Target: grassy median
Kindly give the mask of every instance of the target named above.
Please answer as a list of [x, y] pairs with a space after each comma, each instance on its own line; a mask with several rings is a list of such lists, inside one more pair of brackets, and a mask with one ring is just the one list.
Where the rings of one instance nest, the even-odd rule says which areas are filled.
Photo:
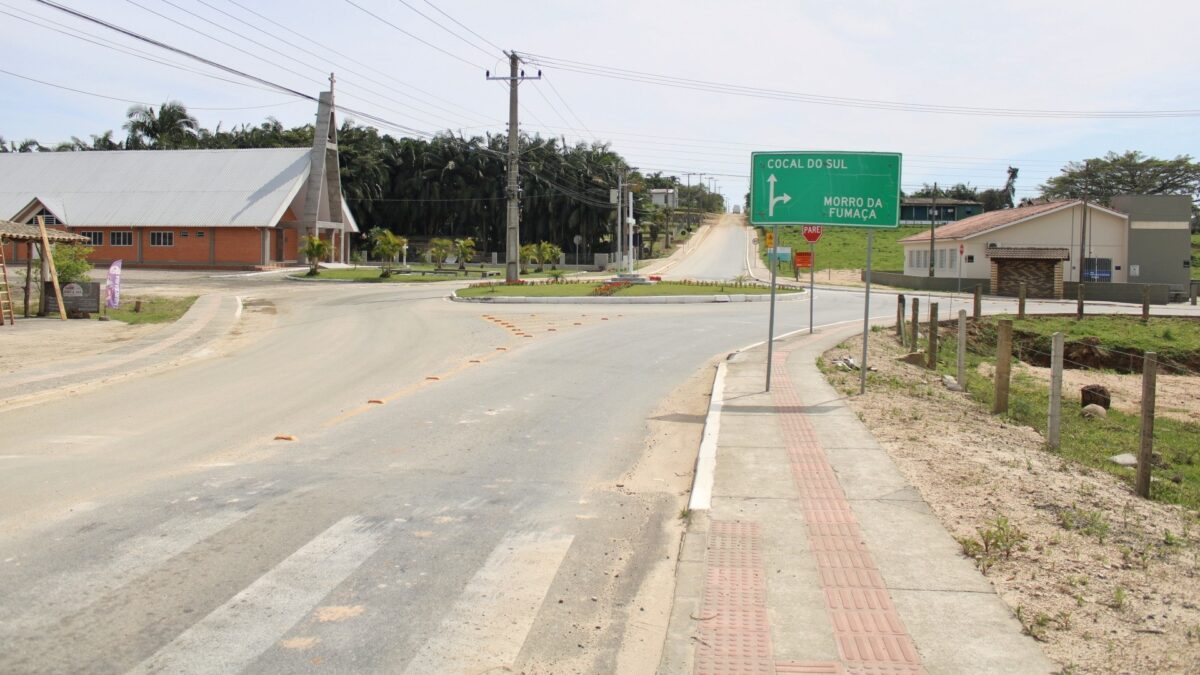
[[[175, 321], [188, 311], [198, 296], [174, 297], [148, 296], [126, 296], [121, 299], [120, 307], [115, 309], [106, 309], [105, 313], [111, 320], [120, 321], [130, 324], [143, 324], [166, 323]], [[141, 312], [135, 312], [135, 308], [140, 300]]]

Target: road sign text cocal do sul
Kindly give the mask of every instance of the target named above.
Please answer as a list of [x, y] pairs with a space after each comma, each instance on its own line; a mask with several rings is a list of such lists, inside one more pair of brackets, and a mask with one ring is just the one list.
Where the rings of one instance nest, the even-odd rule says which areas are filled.
[[900, 153], [862, 153], [831, 151], [826, 152], [807, 151], [803, 152], [752, 152], [751, 199], [750, 222], [755, 225], [831, 225], [886, 228], [896, 228], [899, 223], [901, 157]]

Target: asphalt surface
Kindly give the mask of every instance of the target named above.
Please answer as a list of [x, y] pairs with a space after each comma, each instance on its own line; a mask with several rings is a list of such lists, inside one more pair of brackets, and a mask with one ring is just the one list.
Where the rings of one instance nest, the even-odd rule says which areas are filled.
[[[487, 306], [447, 301], [447, 284], [396, 285], [300, 284], [268, 276], [219, 278], [165, 273], [151, 280], [242, 298], [246, 303], [229, 339], [169, 368], [59, 394], [32, 406], [0, 411], [0, 673], [114, 672], [482, 672], [500, 667], [529, 672], [614, 672], [639, 589], [657, 563], [674, 553], [662, 526], [678, 517], [679, 495], [666, 490], [631, 493], [618, 482], [642, 457], [650, 417], [668, 395], [721, 354], [766, 338], [768, 304], [576, 306]], [[697, 278], [729, 278], [745, 266], [746, 233], [722, 224], [673, 269]], [[862, 321], [861, 293], [817, 290], [816, 325]], [[778, 305], [777, 334], [808, 327], [807, 300]], [[879, 293], [874, 316], [894, 316], [894, 297]], [[652, 671], [659, 658], [652, 648], [645, 662], [631, 664], [626, 672]], [[969, 306], [969, 297], [944, 304], [944, 313]]]
[[[0, 413], [5, 447], [0, 457], [0, 589], [0, 672], [477, 672], [502, 665], [549, 673], [560, 662], [588, 672], [613, 672], [632, 597], [665, 546], [662, 524], [678, 517], [676, 493], [627, 493], [615, 484], [642, 454], [649, 415], [665, 397], [720, 353], [766, 336], [766, 303], [607, 307], [489, 307], [448, 302], [444, 285], [309, 285], [268, 278], [212, 279], [197, 275], [179, 280], [250, 299], [233, 343], [174, 367]], [[787, 303], [778, 319], [781, 332], [806, 325], [803, 303]], [[714, 236], [696, 255], [745, 258]], [[847, 302], [820, 317], [825, 321], [854, 319], [856, 307]]]

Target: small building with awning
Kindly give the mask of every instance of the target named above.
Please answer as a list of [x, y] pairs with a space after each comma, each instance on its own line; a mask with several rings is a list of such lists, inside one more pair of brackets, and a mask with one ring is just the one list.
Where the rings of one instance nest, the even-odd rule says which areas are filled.
[[955, 288], [960, 278], [965, 289], [980, 283], [993, 294], [1015, 296], [1023, 283], [1029, 297], [1058, 298], [1074, 295], [1074, 284], [1086, 284], [1088, 298], [1139, 302], [1143, 286], [1149, 286], [1156, 303], [1184, 297], [1190, 278], [1190, 243], [1187, 238], [1190, 198], [1171, 194], [1113, 198], [1119, 210], [1083, 200], [1061, 200], [987, 212], [933, 229], [901, 239], [904, 255], [904, 275], [890, 275], [885, 283], [943, 290]]
[[968, 281], [987, 280], [992, 293], [1002, 295], [1017, 295], [1020, 284], [1025, 283], [1029, 297], [1060, 298], [1064, 296], [1064, 283], [1080, 281], [1119, 283], [1128, 281], [1127, 262], [1129, 219], [1126, 214], [1080, 200], [1066, 200], [988, 212], [936, 228], [933, 232], [933, 246], [928, 231], [902, 239], [905, 275], [928, 277], [931, 267], [935, 278], [961, 278]]

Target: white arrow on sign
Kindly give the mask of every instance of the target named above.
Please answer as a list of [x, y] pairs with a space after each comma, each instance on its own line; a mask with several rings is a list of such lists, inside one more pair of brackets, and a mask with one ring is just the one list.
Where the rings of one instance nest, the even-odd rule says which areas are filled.
[[769, 203], [768, 216], [773, 218], [774, 207], [777, 202], [781, 202], [786, 203], [790, 202], [790, 196], [786, 192], [779, 197], [775, 197], [775, 186], [778, 178], [773, 174], [771, 174], [768, 179], [769, 187]]

